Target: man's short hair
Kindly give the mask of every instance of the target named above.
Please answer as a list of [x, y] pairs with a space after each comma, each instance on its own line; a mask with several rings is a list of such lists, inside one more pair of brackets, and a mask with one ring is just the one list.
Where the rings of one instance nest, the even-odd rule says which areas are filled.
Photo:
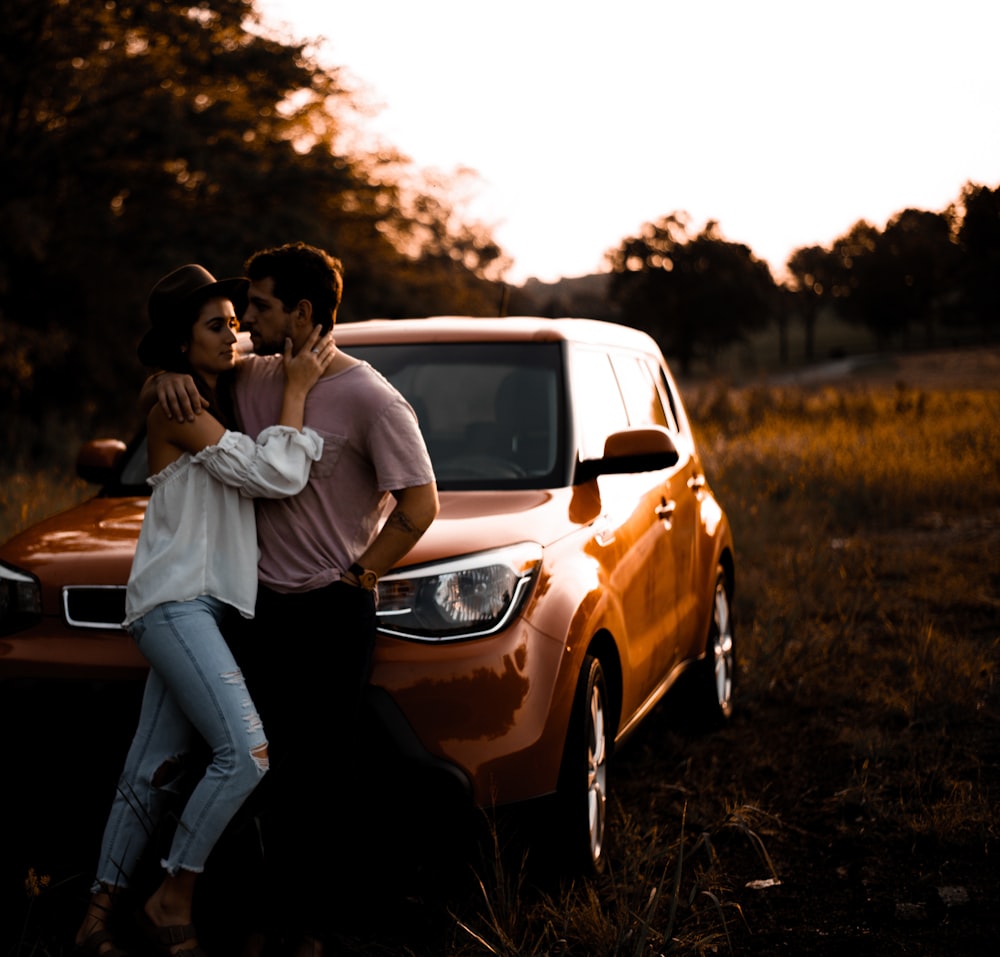
[[307, 300], [312, 304], [314, 321], [326, 332], [334, 325], [343, 290], [343, 266], [340, 260], [321, 249], [298, 241], [262, 250], [251, 255], [244, 265], [244, 273], [252, 281], [258, 281], [271, 277], [273, 281], [273, 293], [290, 312], [301, 300]]

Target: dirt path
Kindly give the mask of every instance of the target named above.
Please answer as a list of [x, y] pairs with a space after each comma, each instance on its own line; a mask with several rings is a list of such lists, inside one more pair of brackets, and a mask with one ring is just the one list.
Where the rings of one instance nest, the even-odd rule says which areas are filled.
[[773, 385], [799, 385], [812, 386], [838, 383], [854, 387], [894, 387], [898, 385], [926, 390], [951, 389], [1000, 389], [1000, 347], [984, 347], [980, 349], [963, 349], [884, 355], [871, 354], [844, 358], [773, 376], [769, 381]]

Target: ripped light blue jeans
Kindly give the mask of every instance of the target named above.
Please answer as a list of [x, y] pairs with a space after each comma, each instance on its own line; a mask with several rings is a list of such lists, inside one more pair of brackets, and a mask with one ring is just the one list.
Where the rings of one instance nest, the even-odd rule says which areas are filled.
[[208, 856], [224, 829], [267, 770], [267, 742], [261, 722], [239, 669], [219, 629], [227, 607], [215, 598], [203, 596], [191, 601], [163, 603], [128, 627], [150, 666], [138, 724], [117, 789], [103, 838], [96, 880], [103, 885], [126, 887], [153, 831], [177, 791], [183, 761], [201, 737], [211, 749], [211, 763], [189, 797], [178, 822], [168, 857], [160, 862], [170, 875], [182, 870], [201, 873]]

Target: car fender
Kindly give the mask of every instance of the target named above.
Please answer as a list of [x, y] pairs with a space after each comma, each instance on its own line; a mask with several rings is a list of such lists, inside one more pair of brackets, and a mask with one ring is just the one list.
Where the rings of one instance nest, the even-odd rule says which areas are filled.
[[559, 670], [553, 677], [549, 732], [564, 743], [568, 728], [579, 675], [588, 654], [597, 654], [605, 668], [609, 699], [615, 727], [619, 722], [623, 696], [623, 670], [627, 670], [627, 630], [625, 613], [617, 594], [610, 588], [599, 562], [578, 547], [550, 548], [546, 553], [546, 575], [539, 585], [544, 591], [544, 608], [542, 614], [531, 614], [532, 608], [527, 609], [526, 616], [535, 628], [564, 645]]

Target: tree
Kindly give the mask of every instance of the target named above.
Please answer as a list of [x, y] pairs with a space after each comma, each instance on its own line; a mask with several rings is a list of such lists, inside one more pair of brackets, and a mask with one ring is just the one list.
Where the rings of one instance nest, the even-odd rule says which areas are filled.
[[[244, 0], [219, 0], [195, 6], [94, 0], [8, 0], [0, 112], [4, 143], [0, 155], [0, 215], [13, 226], [0, 241], [4, 323], [29, 330], [28, 348], [36, 349], [31, 333], [45, 341], [30, 357], [31, 381], [22, 381], [22, 399], [41, 406], [81, 402], [105, 405], [140, 372], [130, 348], [145, 325], [141, 307], [147, 288], [168, 268], [197, 257], [219, 272], [236, 271], [246, 250], [247, 222], [274, 204], [272, 189], [298, 181], [281, 171], [302, 170], [294, 142], [306, 125], [305, 108], [285, 114], [277, 108], [291, 90], [307, 90], [315, 104], [339, 96], [335, 75], [312, 70], [299, 49], [291, 50], [243, 30], [253, 6]], [[349, 164], [328, 161], [325, 176], [330, 189], [343, 191], [361, 180]], [[315, 106], [309, 112], [310, 122], [321, 113]]]
[[792, 279], [790, 287], [802, 317], [805, 333], [805, 357], [808, 362], [815, 358], [815, 327], [823, 302], [832, 295], [834, 264], [832, 252], [818, 245], [796, 249], [787, 261], [787, 267]]
[[956, 251], [952, 238], [952, 228], [949, 214], [907, 209], [893, 216], [882, 232], [866, 221], [859, 221], [843, 236], [834, 241], [829, 259], [824, 264], [822, 254], [810, 254], [809, 268], [819, 268], [826, 279], [826, 285], [820, 280], [822, 294], [846, 320], [862, 325], [871, 332], [879, 349], [886, 349], [894, 340], [906, 344], [914, 324], [923, 325], [926, 345], [933, 341], [933, 329], [953, 280]]
[[933, 347], [935, 325], [941, 314], [946, 295], [953, 286], [958, 251], [953, 239], [951, 219], [947, 213], [938, 213], [914, 209], [906, 209], [889, 219], [879, 243], [885, 254], [883, 268], [887, 285], [893, 294], [892, 307], [896, 317], [895, 325], [902, 330], [904, 337], [909, 333], [911, 324], [922, 326], [924, 331], [924, 346]]
[[622, 321], [651, 333], [666, 353], [677, 358], [684, 373], [689, 373], [694, 360], [700, 356], [712, 360], [717, 352], [764, 326], [772, 315], [777, 289], [766, 263], [755, 258], [747, 246], [723, 240], [717, 223], [709, 222], [695, 237], [689, 237], [687, 215], [676, 212], [653, 223], [644, 224], [639, 236], [626, 238], [608, 257], [612, 268], [611, 299], [620, 307]]
[[878, 248], [879, 230], [865, 220], [858, 220], [846, 234], [834, 240], [831, 249], [829, 281], [829, 296], [834, 308], [846, 321], [867, 327], [872, 331], [880, 348], [887, 344], [890, 333], [889, 314], [884, 309], [888, 296], [879, 275]]
[[48, 411], [70, 409], [87, 419], [104, 410], [131, 410], [134, 404], [121, 402], [142, 376], [133, 348], [145, 325], [143, 299], [155, 279], [182, 262], [199, 260], [219, 275], [234, 274], [254, 248], [297, 239], [328, 248], [344, 260], [347, 279], [342, 319], [399, 314], [421, 300], [443, 312], [451, 302], [472, 310], [496, 299], [495, 276], [504, 258], [485, 228], [463, 224], [455, 208], [418, 186], [402, 183], [406, 160], [390, 152], [351, 155], [338, 147], [355, 116], [353, 100], [340, 84], [338, 70], [319, 67], [305, 43], [289, 43], [261, 35], [252, 0], [199, 0], [186, 4], [156, 0], [0, 0], [0, 219], [5, 227], [0, 233], [0, 401], [37, 421]]
[[963, 189], [960, 200], [963, 213], [957, 236], [961, 257], [962, 299], [962, 312], [979, 327], [983, 338], [995, 338], [1000, 330], [1000, 283], [996, 280], [1000, 273], [1000, 186], [993, 188], [967, 183]]

